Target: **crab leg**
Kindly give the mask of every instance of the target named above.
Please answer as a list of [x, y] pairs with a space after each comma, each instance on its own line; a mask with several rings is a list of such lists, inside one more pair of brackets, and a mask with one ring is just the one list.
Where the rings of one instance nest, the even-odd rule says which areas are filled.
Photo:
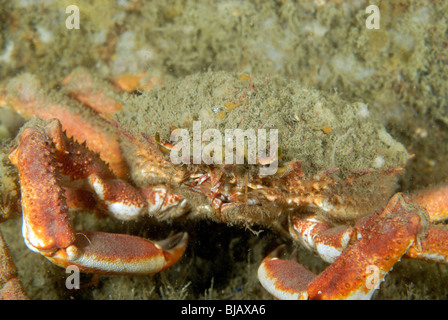
[[359, 240], [350, 246], [326, 269], [320, 275], [313, 277], [312, 273], [296, 263], [279, 259], [280, 250], [276, 250], [263, 260], [258, 272], [260, 281], [265, 288], [277, 298], [304, 299], [369, 299], [377, 287], [370, 282], [374, 280], [383, 280], [385, 276], [415, 242], [425, 235], [426, 212], [418, 206], [408, 202], [404, 195], [396, 194], [391, 199], [382, 213], [361, 220], [356, 226], [356, 236]]
[[[290, 225], [290, 233], [294, 239], [309, 249], [315, 252], [325, 261], [332, 264], [336, 259], [349, 244], [355, 232], [355, 228], [348, 227], [343, 225], [334, 227], [316, 214], [306, 219], [292, 218]], [[448, 263], [448, 249], [446, 245], [448, 242], [448, 229], [443, 226], [438, 226], [430, 225], [428, 231], [427, 235], [420, 243], [412, 245], [404, 257], [440, 263]], [[423, 191], [412, 197], [410, 201], [418, 203], [427, 210], [430, 220], [436, 222], [448, 219], [448, 186], [443, 185], [435, 188]]]
[[332, 264], [335, 260], [349, 244], [351, 239], [356, 233], [355, 229], [344, 225], [333, 227], [328, 223], [318, 216], [314, 215], [306, 219], [299, 219], [295, 216], [290, 223], [290, 233], [294, 239], [303, 244], [307, 248], [315, 252], [325, 261]]
[[[22, 232], [28, 247], [32, 250], [40, 253], [60, 266], [75, 265], [83, 271], [112, 274], [152, 274], [167, 268], [179, 259], [185, 250], [187, 242], [187, 234], [179, 234], [157, 244], [141, 238], [125, 235], [83, 231], [75, 234], [68, 213], [68, 208], [63, 186], [63, 175], [70, 177], [75, 185], [79, 181], [87, 180], [92, 175], [100, 176], [105, 181], [111, 180], [116, 182], [113, 174], [97, 155], [91, 152], [86, 148], [70, 140], [63, 134], [58, 120], [53, 120], [46, 123], [38, 120], [29, 123], [20, 134], [18, 144], [10, 151], [10, 160], [18, 167], [22, 197], [23, 223]], [[144, 193], [139, 193], [137, 189], [123, 182], [116, 188], [111, 187], [112, 192], [105, 192], [106, 198], [123, 211], [136, 209], [139, 214], [149, 203], [145, 202]]]
[[434, 188], [422, 191], [412, 197], [411, 201], [421, 204], [427, 211], [431, 221], [434, 222], [439, 222], [448, 219], [448, 185], [441, 185]]
[[109, 84], [105, 83], [94, 78], [95, 77], [84, 68], [78, 68], [63, 80], [62, 83], [68, 91], [71, 97], [94, 110], [100, 114], [111, 114], [122, 109], [121, 105], [117, 100]]
[[[333, 227], [319, 216], [315, 215], [305, 219], [293, 218], [290, 224], [290, 233], [294, 239], [301, 243], [309, 249], [315, 251], [325, 262], [332, 263], [337, 258], [348, 245], [350, 240], [353, 235], [354, 229], [344, 226]], [[413, 244], [404, 257], [411, 258], [440, 263], [448, 263], [448, 247], [445, 245], [448, 241], [448, 231], [446, 227], [440, 226], [430, 225], [427, 236], [417, 246]], [[441, 186], [423, 191], [410, 198], [412, 202], [418, 203], [424, 207], [428, 213], [431, 222], [439, 222], [448, 219], [448, 185], [441, 185]]]
[[[77, 143], [67, 138], [62, 131], [61, 124], [56, 119], [45, 123], [45, 133], [55, 145], [54, 157], [58, 165], [59, 172], [65, 177], [64, 181], [66, 185], [84, 188], [95, 193], [98, 201], [107, 212], [112, 215], [121, 220], [131, 220], [135, 219], [144, 213], [148, 213], [157, 217], [163, 213], [167, 213], [170, 217], [177, 216], [184, 213], [186, 208], [186, 202], [181, 195], [170, 193], [165, 186], [153, 186], [142, 189], [138, 189], [123, 180], [117, 179], [107, 165], [103, 162], [99, 156], [84, 146]], [[25, 131], [21, 136], [25, 136]]]
[[22, 286], [22, 285], [18, 278], [17, 270], [12, 260], [12, 258], [0, 231], [0, 300], [23, 300], [28, 299], [28, 297]]
[[[442, 225], [430, 225], [427, 235], [418, 246], [412, 246], [406, 255], [406, 257], [428, 261], [448, 264], [448, 246], [446, 245], [448, 242], [448, 229]], [[448, 219], [448, 185], [440, 185], [440, 186], [422, 191], [412, 197], [411, 200], [422, 205], [427, 211], [431, 222], [441, 222]]]
[[124, 74], [113, 77], [111, 80], [112, 83], [115, 87], [124, 92], [131, 92], [139, 90], [144, 91], [148, 91], [153, 89], [157, 85], [163, 85], [163, 81], [158, 77], [152, 76], [148, 77], [146, 73], [141, 73], [139, 74]]
[[39, 81], [33, 76], [29, 74], [24, 74], [15, 78], [10, 84], [7, 89], [6, 100], [8, 104], [24, 117], [29, 119], [35, 116], [45, 120], [56, 118], [61, 122], [64, 129], [69, 135], [73, 137], [79, 142], [85, 142], [90, 149], [100, 154], [105, 161], [109, 164], [115, 174], [121, 178], [125, 177], [128, 173], [128, 169], [121, 151], [117, 133], [113, 127], [91, 110], [82, 107], [63, 98], [59, 98], [62, 102], [58, 102], [50, 96], [42, 93], [42, 87]]
[[178, 194], [170, 193], [165, 186], [153, 186], [142, 189], [137, 189], [124, 181], [117, 179], [102, 179], [98, 174], [92, 174], [87, 179], [88, 184], [96, 194], [103, 208], [111, 215], [121, 220], [134, 220], [144, 213], [146, 213], [161, 220], [169, 218], [173, 218], [181, 216], [186, 212], [187, 202], [182, 196]]
[[447, 245], [448, 241], [448, 230], [443, 226], [438, 226], [430, 225], [427, 236], [421, 242], [418, 246], [414, 245], [409, 249], [405, 256], [406, 258], [410, 258], [422, 260], [432, 262], [443, 263], [448, 264], [448, 249]]

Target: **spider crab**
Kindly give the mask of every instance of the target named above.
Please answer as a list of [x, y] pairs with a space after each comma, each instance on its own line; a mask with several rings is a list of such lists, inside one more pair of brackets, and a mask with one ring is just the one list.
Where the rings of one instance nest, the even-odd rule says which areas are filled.
[[[166, 155], [177, 147], [171, 141], [161, 138], [157, 127], [152, 135], [129, 130], [129, 121], [119, 116], [112, 121], [111, 113], [125, 112], [122, 101], [105, 89], [109, 85], [101, 83], [82, 68], [63, 81], [71, 100], [42, 93], [40, 86], [30, 75], [24, 75], [11, 82], [0, 101], [12, 107], [26, 118], [39, 117], [28, 122], [21, 130], [10, 152], [10, 160], [18, 168], [23, 216], [23, 236], [28, 247], [60, 266], [77, 265], [81, 271], [103, 274], [153, 274], [168, 268], [181, 257], [187, 246], [188, 233], [181, 233], [158, 242], [127, 235], [74, 230], [68, 215], [69, 208], [100, 208], [118, 219], [131, 220], [143, 215], [153, 216], [161, 220], [174, 219], [187, 214], [191, 217], [206, 217], [217, 221], [246, 226], [259, 225], [290, 233], [291, 237], [333, 264], [317, 277], [295, 261], [279, 259], [285, 246], [278, 247], [263, 260], [258, 271], [260, 282], [271, 294], [280, 299], [329, 299], [370, 298], [377, 285], [401, 258], [406, 257], [446, 263], [448, 233], [436, 223], [448, 218], [448, 187], [442, 186], [410, 197], [398, 193], [387, 200], [393, 192], [397, 176], [402, 168], [398, 166], [355, 170], [342, 178], [333, 178], [338, 169], [332, 166], [310, 176], [301, 160], [285, 161], [273, 177], [258, 175], [243, 165], [173, 165]], [[224, 111], [216, 110], [216, 119], [222, 119], [236, 109], [244, 107], [243, 113], [254, 105], [252, 98], [264, 90], [269, 93], [268, 79], [256, 83], [249, 77], [239, 77], [238, 81], [250, 81], [234, 101], [226, 103]], [[316, 134], [316, 126], [294, 113], [286, 126], [301, 125], [295, 132]], [[258, 157], [258, 166], [268, 165], [287, 154], [273, 158]], [[224, 84], [211, 95], [236, 91], [229, 84]], [[214, 115], [200, 109], [198, 117], [207, 120]], [[138, 109], [142, 117], [130, 117], [131, 121], [145, 121], [145, 111]], [[332, 117], [319, 101], [314, 108]], [[317, 126], [320, 135], [331, 133], [327, 126], [321, 133]], [[128, 91], [135, 91], [137, 87], [125, 85]], [[187, 87], [191, 86], [190, 79], [186, 79]], [[73, 104], [73, 98], [82, 104]], [[129, 176], [132, 182], [124, 181]]]

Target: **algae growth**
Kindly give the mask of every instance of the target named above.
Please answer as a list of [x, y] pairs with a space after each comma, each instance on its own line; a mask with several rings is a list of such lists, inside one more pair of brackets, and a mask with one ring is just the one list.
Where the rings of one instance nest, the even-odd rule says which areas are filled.
[[[154, 119], [166, 123], [167, 119], [177, 119], [179, 127], [197, 117], [206, 120], [212, 117], [212, 123], [236, 124], [240, 121], [249, 126], [250, 117], [259, 118], [261, 114], [241, 113], [241, 106], [230, 110], [226, 103], [237, 105], [238, 92], [229, 98], [211, 90], [220, 86], [208, 77], [206, 71], [225, 71], [234, 75], [232, 85], [239, 90], [249, 87], [248, 80], [235, 80], [241, 75], [252, 77], [257, 81], [276, 79], [254, 88], [267, 88], [264, 94], [273, 99], [260, 112], [282, 111], [264, 116], [268, 122], [277, 119], [285, 131], [287, 127], [307, 136], [320, 136], [326, 143], [314, 146], [319, 161], [305, 161], [315, 170], [325, 167], [332, 154], [323, 156], [325, 151], [335, 150], [334, 157], [347, 167], [380, 167], [391, 161], [398, 166], [404, 161], [405, 153], [393, 147], [402, 144], [411, 157], [399, 179], [396, 191], [415, 192], [429, 186], [446, 182], [448, 178], [448, 90], [447, 1], [441, 1], [255, 1], [153, 1], [149, 4], [143, 1], [78, 1], [81, 19], [79, 31], [65, 28], [65, 8], [72, 2], [47, 0], [42, 2], [0, 0], [0, 84], [7, 88], [10, 79], [24, 72], [32, 74], [54, 91], [59, 91], [61, 80], [78, 67], [85, 67], [99, 78], [108, 79], [118, 74], [147, 72], [148, 76], [160, 77], [166, 83], [186, 83], [189, 79], [203, 84], [206, 90], [203, 98], [183, 87], [190, 105], [176, 113], [181, 93], [170, 96], [166, 87], [166, 99], [174, 104], [159, 105], [153, 93], [144, 93], [142, 99], [148, 102], [142, 106]], [[77, 228], [95, 228], [105, 231], [131, 233], [151, 238], [163, 238], [172, 230], [190, 232], [192, 241], [185, 257], [178, 265], [155, 277], [101, 277], [98, 285], [78, 292], [67, 292], [64, 287], [65, 273], [25, 247], [21, 236], [19, 216], [11, 218], [0, 226], [18, 266], [23, 283], [32, 298], [51, 299], [75, 297], [104, 299], [179, 298], [249, 299], [270, 298], [255, 278], [258, 263], [269, 250], [289, 240], [266, 231], [257, 237], [246, 231], [207, 222], [174, 222], [169, 226], [150, 221], [141, 221], [126, 225], [81, 214], [74, 217]], [[380, 299], [447, 299], [447, 270], [445, 266], [413, 261], [405, 261], [396, 265], [374, 297]], [[13, 138], [23, 119], [2, 112], [0, 128], [2, 139]], [[381, 13], [380, 30], [372, 30], [365, 28], [365, 8], [372, 3], [378, 5]], [[383, 126], [387, 131], [376, 131], [374, 142], [355, 137], [351, 125], [361, 128], [367, 124], [379, 128]], [[309, 89], [310, 96], [302, 96], [310, 108], [296, 109], [287, 88]], [[299, 261], [317, 273], [326, 266], [310, 254], [302, 250]], [[283, 135], [283, 143], [290, 141], [284, 157], [311, 157], [311, 153], [303, 154], [296, 142]], [[347, 139], [360, 142], [365, 156], [343, 153]], [[2, 142], [2, 181], [9, 181], [12, 170], [6, 162], [6, 142]], [[15, 195], [2, 191], [15, 185], [1, 182], [2, 200]], [[341, 107], [327, 111], [327, 105], [335, 99]], [[370, 149], [377, 143], [384, 144], [381, 152]], [[129, 98], [129, 108], [137, 108], [133, 101], [139, 98]], [[169, 127], [160, 126], [159, 131], [166, 135]], [[0, 89], [0, 105], [4, 106], [3, 93]], [[289, 84], [289, 79], [298, 82], [301, 86]], [[170, 117], [160, 117], [166, 109]], [[6, 201], [8, 208], [13, 208], [12, 201]], [[292, 107], [289, 111], [283, 108], [282, 104]], [[194, 105], [198, 101], [204, 101], [204, 105]], [[186, 112], [194, 118], [183, 117]], [[317, 104], [325, 96], [325, 103]]]
[[[193, 139], [193, 122], [197, 121], [200, 125], [201, 134], [209, 129], [216, 129], [224, 137], [226, 130], [233, 129], [249, 130], [253, 128], [278, 131], [279, 173], [275, 170], [272, 174], [282, 175], [292, 161], [300, 161], [304, 176], [303, 180], [307, 180], [328, 170], [337, 171], [331, 175], [331, 180], [341, 186], [336, 189], [329, 188], [347, 203], [344, 213], [336, 215], [339, 220], [353, 220], [357, 217], [364, 216], [382, 208], [396, 187], [396, 177], [385, 173], [391, 168], [403, 169], [409, 156], [402, 144], [396, 141], [387, 133], [382, 125], [374, 121], [365, 111], [366, 105], [362, 103], [349, 103], [335, 93], [327, 93], [300, 85], [297, 81], [273, 77], [252, 77], [224, 72], [209, 72], [195, 74], [179, 80], [167, 81], [164, 86], [127, 99], [125, 110], [116, 113], [116, 118], [124, 127], [138, 134], [170, 141], [171, 129], [176, 128], [185, 128]], [[129, 156], [128, 161], [133, 169], [132, 179], [144, 187], [161, 181], [138, 176], [142, 169], [139, 165], [140, 159], [133, 156], [132, 146], [130, 150], [124, 149]], [[259, 175], [259, 167], [255, 165], [247, 168], [248, 182], [252, 182]], [[372, 171], [361, 179], [355, 179], [349, 184], [344, 184], [345, 179], [362, 174], [366, 170]], [[208, 199], [190, 201], [193, 208], [208, 205]], [[267, 205], [263, 215], [270, 215], [266, 210], [275, 210]], [[255, 222], [264, 225], [261, 219], [254, 218]], [[211, 217], [222, 221], [228, 221], [223, 218], [217, 219], [218, 214]], [[354, 204], [348, 209], [350, 200]], [[227, 139], [223, 137], [220, 146]], [[266, 143], [267, 148], [270, 143], [269, 138]], [[239, 173], [243, 176], [247, 173]]]

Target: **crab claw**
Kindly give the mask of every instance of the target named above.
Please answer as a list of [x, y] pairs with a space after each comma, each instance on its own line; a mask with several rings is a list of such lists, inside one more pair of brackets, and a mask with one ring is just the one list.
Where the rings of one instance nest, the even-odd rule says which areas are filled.
[[404, 195], [398, 193], [391, 198], [382, 212], [361, 220], [355, 225], [356, 241], [348, 245], [329, 267], [317, 276], [310, 272], [296, 262], [280, 260], [279, 255], [283, 247], [278, 248], [263, 260], [258, 272], [260, 282], [271, 294], [280, 299], [370, 299], [374, 291], [390, 270], [406, 253], [410, 247], [416, 243], [420, 243], [427, 233], [427, 225], [428, 217], [426, 211], [416, 204], [410, 203]]
[[183, 254], [187, 246], [188, 238], [187, 233], [180, 233], [159, 242], [153, 242], [139, 237], [120, 234], [116, 234], [97, 232], [84, 231], [81, 233], [77, 233], [75, 242], [65, 249], [60, 249], [54, 254], [47, 257], [52, 262], [62, 267], [67, 267], [71, 265], [77, 266], [81, 271], [99, 274], [130, 275], [145, 275], [154, 274], [164, 270], [178, 261]]
[[316, 278], [316, 275], [301, 265], [292, 260], [284, 260], [280, 259], [286, 245], [281, 245], [271, 252], [268, 256], [264, 258], [258, 270], [258, 277], [260, 282], [265, 289], [276, 298], [283, 300], [307, 300], [308, 298], [307, 286]]
[[[125, 220], [138, 217], [141, 212], [151, 206], [161, 210], [177, 208], [176, 198], [165, 190], [163, 194], [159, 189], [147, 189], [143, 192], [127, 183], [117, 179], [104, 162], [95, 154], [86, 148], [69, 139], [63, 134], [59, 121], [55, 120], [47, 122], [33, 120], [23, 129], [10, 153], [10, 160], [18, 168], [21, 187], [23, 219], [22, 232], [26, 245], [32, 250], [41, 254], [59, 266], [66, 267], [70, 265], [78, 266], [81, 271], [103, 274], [154, 274], [167, 268], [180, 259], [186, 248], [188, 237], [186, 233], [180, 233], [158, 243], [138, 237], [128, 235], [86, 231], [76, 232], [73, 228], [69, 214], [69, 204], [76, 201], [67, 201], [67, 196], [74, 194], [65, 192], [64, 183], [69, 187], [78, 186], [87, 188], [91, 185], [88, 181], [96, 177], [94, 190], [98, 199], [106, 209], [112, 209], [114, 216]], [[166, 204], [165, 198], [171, 200]]]

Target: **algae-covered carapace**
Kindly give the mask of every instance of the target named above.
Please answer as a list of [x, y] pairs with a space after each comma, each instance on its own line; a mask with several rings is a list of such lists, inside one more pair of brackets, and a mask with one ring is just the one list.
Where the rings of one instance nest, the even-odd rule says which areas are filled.
[[[298, 162], [303, 173], [303, 180], [318, 183], [318, 178], [323, 180], [326, 172], [332, 171], [324, 196], [345, 204], [344, 213], [333, 213], [336, 220], [350, 220], [371, 213], [381, 207], [396, 187], [397, 178], [394, 171], [401, 171], [409, 157], [403, 145], [393, 139], [381, 124], [373, 120], [369, 115], [367, 107], [363, 102], [349, 103], [336, 94], [329, 94], [304, 86], [293, 80], [287, 81], [280, 78], [251, 77], [225, 72], [206, 72], [192, 75], [180, 80], [168, 81], [164, 86], [128, 99], [124, 110], [116, 113], [116, 118], [123, 127], [132, 130], [133, 134], [153, 137], [170, 142], [172, 130], [182, 128], [187, 129], [193, 141], [194, 122], [200, 123], [201, 131], [215, 129], [224, 136], [225, 130], [238, 129], [245, 131], [253, 128], [271, 130], [278, 130], [278, 169], [264, 179], [259, 179], [259, 164], [236, 165], [232, 162], [208, 167], [203, 164], [179, 166], [177, 170], [199, 177], [215, 170], [221, 178], [217, 180], [223, 187], [216, 185], [213, 198], [220, 194], [228, 194], [227, 203], [240, 203], [240, 212], [245, 202], [258, 201], [257, 205], [246, 208], [248, 212], [261, 212], [258, 217], [249, 213], [233, 213], [242, 218], [219, 217], [219, 211], [212, 210], [211, 217], [216, 220], [236, 224], [238, 219], [248, 219], [252, 223], [263, 225], [274, 223], [262, 220], [271, 215], [277, 219], [282, 207], [280, 197], [274, 201], [263, 201], [263, 186], [270, 187], [289, 183], [282, 180], [292, 168], [291, 163]], [[161, 182], [159, 176], [145, 176], [147, 164], [142, 156], [135, 157], [135, 146], [131, 145], [127, 153], [133, 180], [143, 186], [149, 183]], [[208, 197], [201, 200], [196, 198], [191, 204], [193, 210], [210, 206]], [[231, 200], [233, 192], [241, 192], [245, 183], [247, 201]], [[224, 193], [223, 188], [236, 189]], [[205, 188], [206, 183], [201, 182], [200, 187]]]

